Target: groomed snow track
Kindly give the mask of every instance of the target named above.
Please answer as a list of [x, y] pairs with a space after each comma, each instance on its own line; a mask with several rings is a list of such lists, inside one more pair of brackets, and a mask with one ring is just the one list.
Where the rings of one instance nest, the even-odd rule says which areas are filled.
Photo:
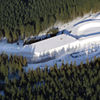
[[75, 25], [72, 30], [72, 34], [77, 35], [80, 37], [85, 37], [94, 35], [99, 34], [100, 34], [100, 20], [99, 19], [97, 20], [98, 19], [95, 19], [91, 20], [87, 21], [87, 20], [83, 22], [80, 22], [80, 24]]

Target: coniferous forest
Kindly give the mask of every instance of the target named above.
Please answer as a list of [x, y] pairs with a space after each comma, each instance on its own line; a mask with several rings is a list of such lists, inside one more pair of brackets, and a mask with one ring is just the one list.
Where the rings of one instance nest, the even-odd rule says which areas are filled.
[[75, 62], [72, 66], [72, 64], [68, 65], [69, 64], [64, 65], [62, 62], [62, 66], [58, 69], [56, 65], [52, 67], [49, 70], [46, 66], [44, 70], [42, 69], [30, 70], [27, 72], [25, 72], [22, 67], [27, 65], [27, 63], [26, 59], [22, 57], [12, 56], [8, 57], [6, 54], [2, 54], [1, 56], [0, 54], [0, 91], [4, 91], [3, 92], [2, 96], [0, 93], [0, 100], [100, 100], [100, 58], [96, 58], [96, 57], [89, 63], [88, 58], [86, 64], [81, 63], [79, 66], [76, 66]]
[[[94, 59], [89, 62], [88, 58], [85, 65], [81, 61], [81, 64], [77, 66], [76, 63], [72, 64], [68, 64], [64, 65], [62, 62], [62, 66], [58, 69], [56, 64], [48, 69], [47, 65], [44, 69], [37, 68], [36, 70], [28, 70], [28, 72], [27, 73], [25, 69], [27, 66], [27, 59], [21, 56], [11, 55], [9, 56], [3, 53], [4, 54], [0, 54], [0, 100], [100, 100], [100, 57], [98, 58], [94, 57]], [[100, 0], [0, 0], [0, 41], [2, 37], [6, 37], [8, 42], [12, 43], [17, 41], [19, 38], [23, 40], [27, 37], [38, 35], [41, 32], [49, 27], [53, 26], [56, 22], [64, 22], [62, 23], [68, 22], [74, 19], [79, 16], [82, 16], [87, 13], [92, 12], [94, 13], [100, 11]]]
[[94, 13], [100, 10], [100, 0], [0, 0], [0, 38], [3, 37], [7, 37], [8, 41], [9, 42], [13, 42], [17, 41], [19, 37], [22, 39], [23, 39], [32, 35], [38, 35], [39, 33], [40, 32], [46, 29], [52, 25], [56, 22], [59, 21], [63, 22], [67, 22], [77, 17], [78, 16], [82, 16], [85, 14], [90, 12], [90, 11]]

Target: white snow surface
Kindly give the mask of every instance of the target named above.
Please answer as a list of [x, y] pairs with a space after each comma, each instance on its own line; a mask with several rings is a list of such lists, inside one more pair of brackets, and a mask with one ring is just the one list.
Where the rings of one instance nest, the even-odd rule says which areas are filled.
[[91, 34], [95, 33], [93, 34], [100, 32], [100, 20], [90, 20], [92, 21], [87, 21], [77, 25], [72, 29], [72, 34], [79, 35], [79, 36], [82, 35], [87, 35]]
[[[39, 55], [42, 53], [47, 52], [49, 52], [56, 49], [57, 51], [58, 49], [58, 48], [63, 46], [67, 44], [69, 44], [75, 41], [76, 41], [76, 39], [72, 37], [65, 34], [60, 35], [56, 36], [55, 37], [44, 40], [30, 45], [28, 47], [30, 47], [35, 51], [33, 52]], [[27, 48], [27, 46], [25, 47]]]
[[4, 91], [0, 91], [0, 95], [3, 96], [4, 96]]
[[[54, 26], [59, 28], [59, 35], [55, 37], [44, 40], [39, 42], [24, 46], [22, 45], [23, 41], [19, 41], [19, 45], [16, 43], [11, 44], [6, 42], [7, 41], [3, 40], [0, 43], [0, 53], [4, 52], [8, 54], [9, 56], [10, 54], [17, 55], [21, 55], [27, 58], [28, 62], [28, 66], [24, 68], [27, 72], [29, 69], [35, 69], [38, 67], [43, 68], [47, 65], [49, 67], [54, 66], [52, 65], [57, 64], [58, 67], [60, 67], [62, 63], [63, 60], [64, 64], [69, 63], [70, 65], [71, 61], [73, 64], [76, 60], [76, 63], [77, 65], [81, 63], [82, 60], [84, 64], [85, 63], [87, 58], [90, 60], [94, 58], [94, 56], [99, 57], [100, 57], [100, 13], [91, 14], [91, 13], [81, 17], [83, 18], [79, 17], [77, 18], [71, 22], [63, 24], [62, 23], [58, 24], [54, 24], [56, 25]], [[63, 30], [64, 34], [61, 34]]]

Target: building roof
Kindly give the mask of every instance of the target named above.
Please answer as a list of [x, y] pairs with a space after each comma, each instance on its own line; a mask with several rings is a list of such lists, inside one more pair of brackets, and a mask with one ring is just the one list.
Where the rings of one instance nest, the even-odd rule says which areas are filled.
[[56, 36], [42, 41], [29, 45], [31, 49], [32, 48], [34, 52], [35, 53], [39, 53], [52, 50], [52, 49], [56, 49], [57, 48], [71, 43], [75, 41], [76, 41], [76, 39], [72, 37], [65, 34], [61, 34], [61, 35]]

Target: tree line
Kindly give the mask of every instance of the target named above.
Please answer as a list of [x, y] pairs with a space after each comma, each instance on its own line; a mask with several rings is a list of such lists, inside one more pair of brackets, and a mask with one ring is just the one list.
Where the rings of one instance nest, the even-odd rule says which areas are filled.
[[53, 25], [55, 22], [59, 21], [63, 22], [67, 22], [77, 17], [78, 16], [83, 16], [83, 15], [92, 11], [93, 13], [99, 11], [100, 9], [100, 0], [0, 0], [0, 38], [5, 37], [7, 37], [8, 42], [16, 42], [19, 38], [23, 39], [32, 35], [37, 35], [42, 31]]
[[[13, 63], [9, 60], [9, 62], [6, 58], [7, 57], [0, 57], [0, 59], [6, 59], [1, 65], [0, 63], [0, 81], [1, 80], [5, 82], [3, 83], [0, 82], [0, 91], [1, 89], [4, 93], [4, 95], [0, 95], [0, 100], [99, 100], [100, 98], [100, 58], [96, 58], [96, 56], [90, 63], [88, 59], [87, 60], [86, 64], [81, 63], [79, 66], [76, 66], [76, 63], [72, 64], [68, 64], [64, 65], [62, 62], [62, 66], [58, 69], [56, 64], [52, 67], [49, 70], [46, 66], [44, 69], [37, 68], [36, 70], [30, 70], [26, 73], [22, 68], [19, 59], [16, 63], [15, 59]], [[13, 77], [9, 76], [11, 72], [13, 76]], [[2, 67], [2, 65], [4, 69], [1, 72]], [[1, 74], [3, 74], [3, 78], [2, 79]], [[14, 76], [15, 74], [15, 78]], [[13, 58], [14, 60], [14, 57]]]
[[[23, 56], [19, 56], [13, 55], [15, 56], [10, 55], [8, 58], [8, 55], [3, 53], [4, 54], [0, 54], [0, 82], [4, 81], [6, 77], [7, 78], [11, 78], [9, 77], [11, 76], [15, 77], [16, 75], [19, 71], [23, 71], [23, 68], [22, 67], [27, 65], [27, 61], [26, 58], [22, 57]], [[2, 88], [1, 84], [0, 86], [0, 90]]]

